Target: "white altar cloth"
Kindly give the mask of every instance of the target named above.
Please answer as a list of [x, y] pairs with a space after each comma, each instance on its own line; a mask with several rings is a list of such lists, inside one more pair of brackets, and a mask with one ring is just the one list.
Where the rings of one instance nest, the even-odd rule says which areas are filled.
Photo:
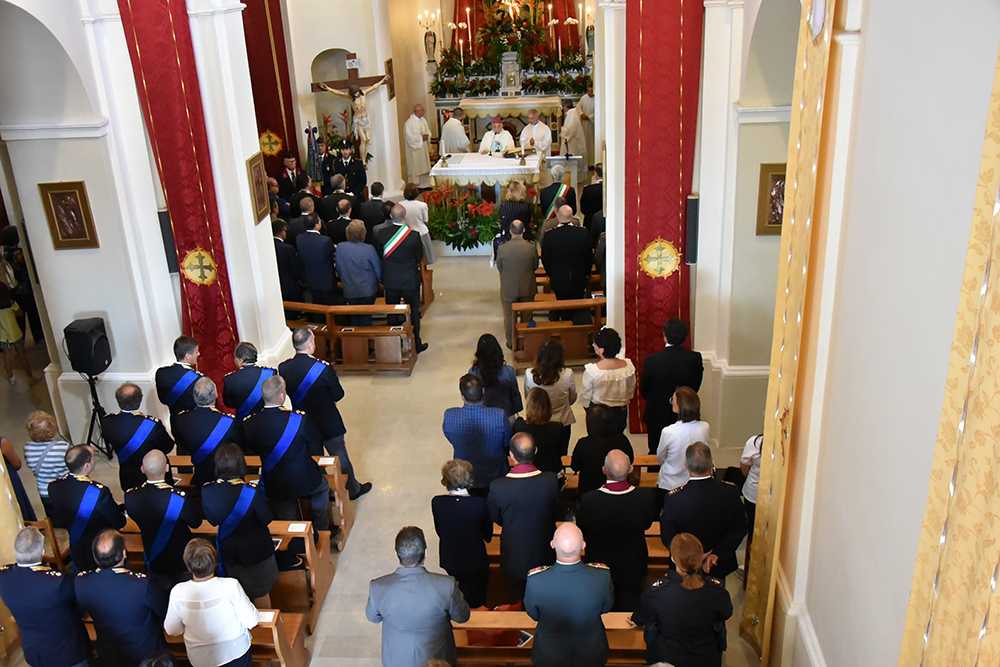
[[539, 157], [533, 154], [525, 156], [525, 166], [520, 166], [518, 157], [503, 158], [475, 153], [452, 154], [446, 168], [440, 159], [432, 168], [430, 174], [435, 185], [449, 184], [460, 185], [476, 184], [502, 185], [512, 180], [521, 180], [528, 184], [536, 184], [539, 179]]

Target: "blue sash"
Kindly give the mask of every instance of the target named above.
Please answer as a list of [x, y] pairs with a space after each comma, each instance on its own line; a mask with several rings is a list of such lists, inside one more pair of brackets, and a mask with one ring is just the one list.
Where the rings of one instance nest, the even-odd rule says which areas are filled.
[[232, 417], [223, 414], [205, 440], [192, 455], [192, 459], [195, 464], [200, 464], [209, 456], [213, 453], [229, 429], [233, 421]]
[[302, 415], [296, 412], [292, 412], [280, 437], [275, 446], [267, 456], [263, 463], [263, 472], [268, 473], [278, 464], [291, 445], [298, 431], [302, 421]]
[[133, 456], [146, 441], [154, 428], [156, 424], [152, 419], [144, 418], [130, 438], [118, 453], [119, 462], [123, 463]]
[[262, 386], [265, 380], [272, 376], [275, 371], [269, 368], [262, 368], [254, 387], [250, 393], [239, 407], [236, 414], [237, 419], [241, 420], [251, 413], [252, 409], [262, 400]]
[[292, 401], [293, 405], [301, 404], [310, 389], [323, 371], [325, 365], [321, 360], [316, 360], [300, 383], [292, 397]]
[[167, 545], [172, 535], [173, 529], [177, 522], [184, 504], [184, 499], [175, 493], [171, 493], [165, 513], [161, 523], [152, 544], [147, 552], [147, 563], [154, 561], [160, 556]]
[[180, 397], [198, 378], [199, 374], [192, 370], [187, 370], [174, 385], [167, 397], [166, 402], [168, 406], [172, 406]]
[[70, 529], [70, 539], [71, 543], [76, 543], [81, 539], [100, 496], [100, 490], [96, 485], [89, 484], [84, 492], [77, 510], [76, 515]]
[[235, 530], [250, 509], [255, 493], [255, 488], [246, 483], [241, 490], [236, 502], [230, 512], [219, 527], [216, 539], [216, 546], [218, 557], [217, 569], [221, 577], [225, 573], [222, 554], [222, 544]]

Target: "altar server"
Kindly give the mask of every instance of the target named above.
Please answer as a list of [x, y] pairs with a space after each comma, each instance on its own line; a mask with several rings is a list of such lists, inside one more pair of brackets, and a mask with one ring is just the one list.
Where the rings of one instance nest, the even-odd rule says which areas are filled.
[[595, 150], [595, 130], [594, 126], [595, 108], [595, 100], [592, 88], [588, 88], [586, 92], [579, 100], [577, 107], [580, 113], [579, 119], [584, 130], [586, 147], [586, 159], [585, 163], [588, 167], [596, 163]]
[[581, 156], [585, 158], [579, 162], [578, 177], [578, 183], [586, 182], [587, 171], [586, 156], [587, 147], [586, 138], [586, 133], [583, 123], [583, 116], [586, 115], [579, 104], [573, 107], [568, 107], [564, 112], [564, 122], [560, 136], [561, 144], [561, 153], [565, 156]]
[[503, 129], [503, 122], [501, 116], [495, 116], [492, 120], [492, 129], [486, 132], [480, 144], [479, 153], [484, 154], [503, 154], [514, 150], [515, 146], [513, 138], [509, 131]]
[[440, 154], [445, 155], [451, 153], [464, 153], [469, 151], [469, 139], [467, 135], [462, 121], [464, 114], [462, 109], [456, 108], [451, 117], [443, 125], [441, 129], [440, 142]]
[[406, 147], [407, 180], [416, 184], [421, 188], [430, 188], [430, 169], [429, 148], [430, 130], [425, 117], [425, 111], [422, 105], [416, 104], [411, 115], [404, 124], [404, 131]]
[[522, 130], [519, 139], [520, 147], [526, 151], [534, 150], [542, 157], [549, 155], [552, 144], [552, 135], [551, 130], [548, 125], [540, 120], [540, 115], [538, 109], [531, 109], [528, 113], [528, 122]]

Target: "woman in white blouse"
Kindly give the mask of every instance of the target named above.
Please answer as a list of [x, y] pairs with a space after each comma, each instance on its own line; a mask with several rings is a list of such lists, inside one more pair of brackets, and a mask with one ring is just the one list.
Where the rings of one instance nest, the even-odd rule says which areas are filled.
[[671, 399], [671, 407], [679, 419], [662, 430], [656, 454], [658, 461], [661, 465], [657, 485], [662, 494], [686, 484], [689, 476], [686, 466], [686, 451], [689, 445], [699, 442], [709, 444], [709, 424], [700, 419], [700, 400], [698, 394], [690, 387], [678, 387]]
[[577, 393], [572, 370], [564, 366], [564, 351], [561, 343], [555, 339], [549, 339], [540, 348], [537, 354], [535, 366], [525, 372], [524, 389], [525, 396], [535, 387], [543, 389], [549, 396], [551, 411], [550, 421], [562, 423], [563, 427], [563, 449], [567, 448], [571, 438], [571, 426], [576, 420], [571, 407], [577, 400]]
[[170, 592], [168, 609], [164, 622], [164, 630], [171, 635], [183, 635], [188, 661], [195, 667], [251, 667], [250, 651], [251, 641], [249, 630], [258, 624], [258, 612], [236, 579], [216, 577], [216, 551], [211, 543], [203, 539], [193, 539], [187, 545], [183, 554], [184, 562], [193, 580], [177, 584]]
[[617, 358], [622, 348], [622, 342], [618, 332], [606, 326], [594, 335], [593, 348], [598, 357], [598, 361], [586, 364], [583, 372], [581, 398], [582, 406], [587, 409], [593, 404], [600, 404], [613, 409], [616, 432], [623, 432], [627, 424], [627, 406], [634, 396], [636, 387], [635, 367], [628, 358]]

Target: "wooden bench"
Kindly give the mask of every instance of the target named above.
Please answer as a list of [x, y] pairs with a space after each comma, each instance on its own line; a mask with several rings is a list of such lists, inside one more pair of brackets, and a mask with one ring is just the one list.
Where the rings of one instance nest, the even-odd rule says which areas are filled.
[[[470, 619], [464, 623], [453, 623], [453, 633], [456, 645], [459, 667], [471, 665], [510, 666], [531, 665], [532, 640], [521, 646], [495, 646], [476, 644], [475, 631], [488, 631], [494, 633], [506, 631], [521, 631], [534, 632], [537, 623], [525, 612], [513, 611], [475, 611], [471, 612]], [[632, 625], [629, 612], [611, 612], [602, 615], [610, 651], [606, 665], [610, 666], [645, 665], [645, 646], [642, 628]]]
[[[601, 296], [588, 299], [566, 300], [544, 300], [514, 303], [512, 307], [514, 322], [514, 364], [520, 369], [528, 367], [535, 361], [539, 349], [549, 337], [559, 339], [563, 345], [567, 366], [582, 365], [595, 358], [592, 348], [593, 334], [603, 327], [603, 312], [607, 300]], [[568, 311], [588, 311], [592, 321], [586, 324], [574, 324], [571, 320], [543, 321], [537, 319], [538, 313], [563, 313]]]
[[55, 570], [65, 573], [67, 564], [71, 560], [68, 531], [61, 529], [57, 531], [49, 518], [45, 517], [41, 520], [25, 522], [25, 526], [32, 526], [41, 532], [44, 538], [44, 545], [43, 562]]
[[421, 315], [423, 316], [427, 311], [434, 299], [433, 278], [433, 270], [426, 264], [426, 259], [422, 259], [420, 265], [421, 281], [422, 285], [421, 294]]
[[[659, 474], [648, 471], [648, 468], [660, 466], [655, 455], [640, 455], [635, 457], [633, 467], [639, 471], [639, 487], [650, 488], [656, 488]], [[561, 462], [566, 470], [565, 484], [563, 488], [564, 491], [574, 491], [578, 489], [579, 477], [571, 468], [571, 463], [572, 457], [568, 455], [561, 458]]]
[[[648, 554], [648, 563], [650, 570], [660, 574], [669, 565], [669, 550], [662, 542], [659, 521], [655, 521], [645, 532]], [[502, 533], [502, 527], [494, 523], [493, 539], [486, 546], [486, 550], [491, 566], [500, 564], [500, 537]], [[558, 525], [565, 522], [557, 522]]]
[[[325, 321], [324, 325], [315, 325], [303, 320], [291, 319], [286, 321], [289, 327], [311, 326], [317, 338], [317, 355], [337, 365], [338, 371], [360, 371], [364, 372], [399, 371], [411, 374], [417, 358], [414, 333], [410, 321], [410, 308], [408, 304], [340, 305], [333, 306], [298, 302], [286, 301], [282, 303], [286, 312], [293, 311], [322, 315]], [[335, 318], [355, 315], [367, 315], [381, 319], [393, 315], [404, 316], [404, 323], [390, 326], [388, 322], [367, 326], [356, 326], [337, 323]]]

